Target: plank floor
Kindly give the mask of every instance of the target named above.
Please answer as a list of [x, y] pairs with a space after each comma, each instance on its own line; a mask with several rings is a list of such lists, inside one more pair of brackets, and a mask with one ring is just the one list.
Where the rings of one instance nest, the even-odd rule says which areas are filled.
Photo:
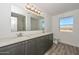
[[60, 43], [56, 44], [58, 45], [54, 44], [53, 45], [45, 54], [46, 55], [79, 55], [79, 48], [77, 47], [71, 46], [66, 44]]

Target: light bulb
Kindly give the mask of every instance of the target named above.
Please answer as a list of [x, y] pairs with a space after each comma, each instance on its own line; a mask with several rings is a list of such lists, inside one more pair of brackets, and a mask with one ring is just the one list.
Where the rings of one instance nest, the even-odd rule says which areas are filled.
[[30, 8], [29, 4], [28, 6], [27, 4], [27, 8]]
[[40, 11], [37, 12], [40, 13]]
[[34, 11], [35, 8], [32, 6], [31, 9], [32, 10]]
[[37, 12], [37, 9], [35, 9], [35, 12]]

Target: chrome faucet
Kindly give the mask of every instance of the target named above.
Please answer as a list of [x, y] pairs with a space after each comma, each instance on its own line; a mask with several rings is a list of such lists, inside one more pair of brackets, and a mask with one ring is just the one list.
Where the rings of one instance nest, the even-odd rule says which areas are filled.
[[17, 34], [17, 37], [22, 37], [23, 35], [24, 34], [21, 33]]
[[45, 29], [43, 27], [42, 29], [42, 33], [45, 33]]

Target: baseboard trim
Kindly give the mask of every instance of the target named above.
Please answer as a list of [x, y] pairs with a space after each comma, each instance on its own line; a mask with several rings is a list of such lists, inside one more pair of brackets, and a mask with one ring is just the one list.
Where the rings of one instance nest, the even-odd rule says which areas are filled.
[[66, 43], [68, 42], [59, 41], [59, 43], [61, 43], [72, 46], [77, 47], [79, 48], [79, 46], [77, 46], [74, 44]]

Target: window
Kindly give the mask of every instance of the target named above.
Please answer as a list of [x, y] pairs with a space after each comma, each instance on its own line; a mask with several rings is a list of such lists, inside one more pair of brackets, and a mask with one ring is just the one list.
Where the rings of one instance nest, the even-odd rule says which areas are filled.
[[60, 18], [60, 32], [72, 32], [73, 30], [73, 21], [74, 17], [63, 17], [65, 18]]

